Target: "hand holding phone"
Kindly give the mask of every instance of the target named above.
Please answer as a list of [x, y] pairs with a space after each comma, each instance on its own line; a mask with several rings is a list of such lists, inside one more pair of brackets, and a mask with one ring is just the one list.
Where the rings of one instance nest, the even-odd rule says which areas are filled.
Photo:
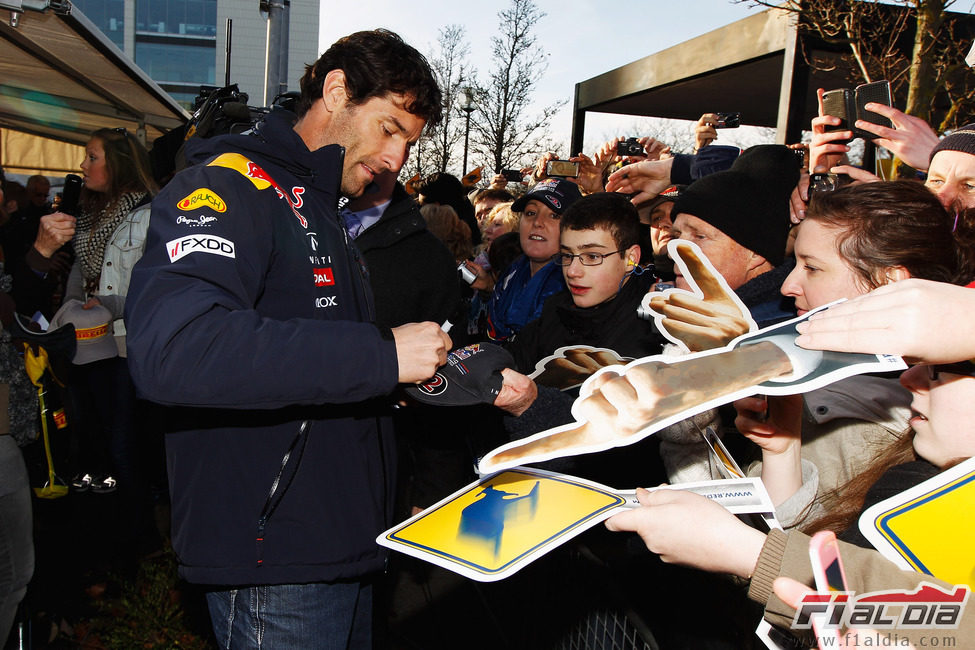
[[566, 160], [552, 160], [547, 162], [546, 167], [546, 175], [550, 177], [574, 178], [579, 176], [579, 163]]
[[[820, 531], [811, 538], [809, 549], [809, 554], [817, 591], [824, 594], [848, 591], [847, 582], [839, 551], [839, 547], [835, 534], [831, 531]], [[840, 630], [837, 624], [826, 619], [824, 614], [814, 614], [809, 617], [812, 624], [821, 649], [840, 647]], [[827, 637], [832, 640], [825, 641]]]

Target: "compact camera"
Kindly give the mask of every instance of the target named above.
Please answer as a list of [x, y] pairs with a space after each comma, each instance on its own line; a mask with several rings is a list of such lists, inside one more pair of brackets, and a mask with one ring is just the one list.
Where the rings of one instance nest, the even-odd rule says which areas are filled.
[[631, 137], [623, 141], [618, 143], [616, 152], [618, 156], [624, 157], [629, 156], [645, 156], [646, 152], [642, 144], [635, 137]]
[[713, 125], [715, 129], [724, 128], [739, 128], [741, 125], [741, 112], [720, 112], [716, 114], [716, 121]]

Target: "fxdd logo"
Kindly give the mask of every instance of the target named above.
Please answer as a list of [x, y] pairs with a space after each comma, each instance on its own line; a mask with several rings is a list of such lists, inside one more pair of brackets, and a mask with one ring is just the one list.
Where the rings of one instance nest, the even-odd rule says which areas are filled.
[[192, 253], [206, 253], [235, 258], [235, 247], [234, 243], [224, 238], [216, 236], [187, 236], [168, 242], [166, 246], [169, 258], [172, 263]]

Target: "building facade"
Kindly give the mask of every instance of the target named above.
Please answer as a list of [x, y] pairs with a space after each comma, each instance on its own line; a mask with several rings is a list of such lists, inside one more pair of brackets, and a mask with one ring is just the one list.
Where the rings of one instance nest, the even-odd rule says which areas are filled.
[[[266, 15], [260, 11], [259, 0], [72, 0], [72, 4], [83, 13], [160, 86], [185, 107], [190, 108], [202, 85], [223, 86], [226, 76], [227, 19], [232, 19], [230, 81], [249, 95], [249, 104], [256, 106], [267, 105], [274, 97], [265, 98], [265, 58], [267, 54], [268, 23]], [[290, 0], [288, 90], [296, 90], [305, 65], [318, 57], [319, 0]]]

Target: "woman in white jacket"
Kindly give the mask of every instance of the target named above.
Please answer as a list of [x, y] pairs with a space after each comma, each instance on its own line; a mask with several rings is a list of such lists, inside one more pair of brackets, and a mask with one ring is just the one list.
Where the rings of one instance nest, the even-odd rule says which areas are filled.
[[79, 436], [79, 462], [72, 486], [75, 490], [102, 493], [114, 491], [119, 483], [130, 497], [140, 476], [135, 469], [137, 450], [134, 434], [135, 393], [126, 363], [123, 311], [132, 268], [143, 253], [152, 197], [158, 189], [152, 177], [148, 154], [135, 137], [124, 129], [101, 129], [94, 132], [86, 146], [85, 160], [80, 164], [85, 179], [77, 217], [59, 212], [43, 217], [35, 248], [42, 257], [49, 258], [70, 238], [76, 256], [65, 289], [65, 302], [77, 300], [84, 310], [105, 308], [113, 326], [117, 352], [107, 358], [75, 358], [74, 372], [69, 385], [71, 427]]

